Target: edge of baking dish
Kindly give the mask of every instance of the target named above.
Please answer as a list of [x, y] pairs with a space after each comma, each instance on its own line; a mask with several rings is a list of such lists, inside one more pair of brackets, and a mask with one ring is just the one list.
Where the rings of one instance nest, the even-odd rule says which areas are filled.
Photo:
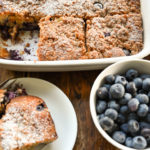
[[18, 61], [10, 60], [0, 59], [0, 68], [9, 69], [7, 70], [24, 71], [42, 71], [40, 72], [47, 71], [72, 71], [87, 70], [91, 70], [102, 69], [113, 63], [117, 62], [121, 60], [131, 59], [138, 58], [143, 58], [149, 55], [150, 53], [150, 0], [141, 0], [141, 11], [143, 20], [144, 38], [144, 47], [142, 51], [135, 55], [129, 56], [119, 57], [111, 58], [97, 59], [79, 60], [74, 60], [56, 61]]

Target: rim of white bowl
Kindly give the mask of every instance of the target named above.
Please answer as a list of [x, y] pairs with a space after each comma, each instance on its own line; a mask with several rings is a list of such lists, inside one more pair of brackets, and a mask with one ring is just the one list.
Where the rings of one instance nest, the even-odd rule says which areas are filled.
[[[126, 65], [126, 63], [133, 62], [148, 63], [150, 66], [150, 61], [146, 60], [138, 59], [135, 59], [131, 60], [126, 60], [120, 61], [116, 63], [111, 65], [105, 69], [98, 75], [93, 84], [90, 95], [90, 110], [93, 121], [100, 134], [110, 143], [116, 147], [122, 150], [137, 150], [133, 148], [130, 148], [119, 143], [112, 139], [102, 128], [99, 124], [96, 112], [95, 101], [96, 103], [96, 91], [99, 86], [103, 80], [104, 78], [107, 74], [107, 72], [111, 70], [115, 67], [120, 66], [118, 65], [122, 64]], [[143, 149], [146, 150], [150, 150], [150, 148], [145, 148], [147, 149]]]

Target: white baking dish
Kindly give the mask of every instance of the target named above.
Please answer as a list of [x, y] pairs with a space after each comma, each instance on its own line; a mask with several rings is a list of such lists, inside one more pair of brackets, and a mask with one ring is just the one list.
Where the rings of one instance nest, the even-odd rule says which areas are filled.
[[105, 68], [107, 66], [120, 60], [127, 59], [139, 58], [143, 58], [148, 55], [150, 54], [150, 0], [141, 0], [141, 10], [143, 19], [144, 37], [144, 46], [143, 50], [139, 53], [135, 55], [131, 56], [120, 57], [114, 58], [97, 59], [87, 60], [76, 60], [58, 61], [17, 61], [0, 59], [0, 67], [3, 68], [11, 70], [22, 71], [66, 71], [85, 70], [92, 70]]

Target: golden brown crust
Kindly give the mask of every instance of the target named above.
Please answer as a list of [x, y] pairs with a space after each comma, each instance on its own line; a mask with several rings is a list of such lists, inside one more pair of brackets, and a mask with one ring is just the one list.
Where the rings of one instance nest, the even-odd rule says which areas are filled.
[[[107, 16], [104, 18], [96, 17], [92, 19], [87, 21], [87, 28], [86, 41], [88, 52], [96, 51], [102, 54], [104, 58], [111, 57], [123, 56], [123, 50], [125, 49], [131, 51], [131, 54], [135, 54], [142, 50], [143, 46], [143, 40], [142, 33], [143, 35], [142, 22], [141, 15], [139, 14], [130, 14], [126, 15], [121, 15]], [[117, 47], [117, 53], [114, 51]]]
[[[7, 106], [6, 108], [6, 112], [2, 119], [0, 126], [3, 130], [1, 133], [0, 137], [2, 138], [1, 144], [0, 144], [3, 149], [3, 150], [7, 150], [8, 148], [13, 147], [11, 150], [19, 149], [17, 150], [27, 149], [42, 143], [48, 143], [53, 141], [57, 139], [57, 136], [54, 124], [47, 107], [43, 100], [40, 98], [33, 96], [21, 96], [13, 99], [11, 101]], [[11, 135], [13, 135], [12, 140], [6, 139]], [[14, 130], [11, 130], [10, 123], [14, 128]], [[15, 143], [15, 146], [11, 145]]]
[[39, 60], [66, 60], [79, 59], [84, 55], [86, 51], [85, 46], [85, 33], [84, 35], [85, 25], [83, 19], [71, 17], [64, 17], [56, 18], [46, 17], [40, 21], [40, 34], [39, 47], [37, 51], [38, 56]]
[[60, 17], [61, 16], [69, 16], [85, 18], [89, 18], [99, 16], [103, 17], [107, 15], [124, 14], [126, 14], [130, 12], [140, 12], [140, 0], [37, 0], [21, 0], [17, 1], [3, 0], [0, 5], [1, 5], [1, 12], [5, 12], [16, 13], [20, 14], [22, 16], [35, 16], [35, 17], [39, 16], [40, 18], [47, 15]]

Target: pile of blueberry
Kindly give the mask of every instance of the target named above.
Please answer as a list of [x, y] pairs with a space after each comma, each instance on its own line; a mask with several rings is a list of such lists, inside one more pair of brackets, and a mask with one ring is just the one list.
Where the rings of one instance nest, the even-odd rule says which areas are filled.
[[137, 149], [142, 149], [146, 148], [150, 146], [150, 75], [144, 74], [139, 74], [138, 70], [132, 69], [128, 69], [125, 74], [121, 75], [109, 75], [105, 78], [105, 82], [97, 91], [96, 112], [97, 110], [98, 119], [101, 126], [114, 140], [129, 147]]

